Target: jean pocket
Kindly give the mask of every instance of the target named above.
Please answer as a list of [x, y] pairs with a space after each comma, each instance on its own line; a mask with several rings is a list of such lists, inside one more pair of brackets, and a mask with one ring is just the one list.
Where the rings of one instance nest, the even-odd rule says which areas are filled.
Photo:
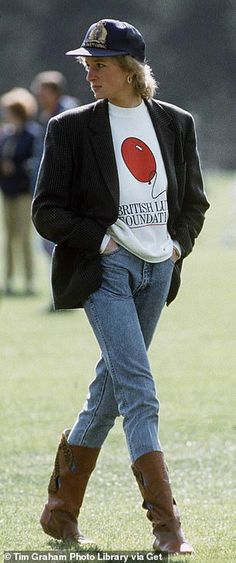
[[102, 259], [104, 258], [108, 258], [115, 255], [116, 254], [120, 251], [122, 247], [118, 245], [117, 244], [117, 248], [114, 250], [110, 252], [106, 253], [102, 253]]
[[176, 260], [175, 262], [171, 256], [169, 259], [171, 263], [171, 265], [172, 263], [174, 267], [176, 263]]

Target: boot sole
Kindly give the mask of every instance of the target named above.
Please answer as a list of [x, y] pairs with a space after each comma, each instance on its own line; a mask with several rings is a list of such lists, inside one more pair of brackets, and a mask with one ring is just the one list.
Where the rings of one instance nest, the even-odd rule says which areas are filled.
[[45, 524], [41, 523], [44, 532], [48, 535], [56, 539], [66, 542], [76, 542], [81, 545], [95, 545], [96, 541], [95, 543], [92, 539], [87, 538], [83, 536], [76, 536], [64, 538], [59, 535], [59, 534], [55, 532]]

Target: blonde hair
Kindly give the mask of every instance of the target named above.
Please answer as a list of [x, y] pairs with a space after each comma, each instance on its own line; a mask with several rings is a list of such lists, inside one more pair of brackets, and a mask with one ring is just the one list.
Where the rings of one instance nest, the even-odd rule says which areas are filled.
[[153, 97], [158, 88], [157, 82], [153, 75], [153, 72], [150, 66], [146, 63], [141, 63], [132, 57], [128, 55], [124, 55], [116, 57], [118, 63], [120, 67], [129, 72], [132, 73], [132, 82], [134, 89], [137, 94], [141, 95], [142, 98], [147, 99]]
[[[132, 74], [132, 84], [135, 92], [145, 99], [153, 97], [158, 88], [158, 84], [156, 80], [153, 75], [153, 72], [150, 66], [146, 63], [141, 63], [129, 55], [122, 55], [114, 57], [109, 57], [117, 61], [118, 65], [124, 70]], [[86, 67], [85, 57], [77, 56], [77, 61], [81, 64]]]
[[3, 108], [8, 108], [13, 110], [18, 116], [22, 118], [23, 121], [34, 117], [37, 111], [37, 103], [34, 97], [26, 88], [16, 87], [1, 96], [0, 103]]

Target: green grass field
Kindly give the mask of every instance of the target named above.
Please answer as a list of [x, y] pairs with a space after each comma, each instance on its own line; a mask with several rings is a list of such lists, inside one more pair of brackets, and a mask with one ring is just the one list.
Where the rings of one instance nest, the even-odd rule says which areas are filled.
[[[236, 282], [236, 237], [227, 245], [225, 239], [232, 235], [235, 218], [232, 199], [233, 179], [231, 174], [206, 175], [206, 185], [211, 204], [204, 229], [193, 253], [184, 263], [182, 289], [175, 303], [165, 310], [150, 352], [151, 361], [161, 400], [161, 438], [171, 476], [173, 491], [181, 510], [183, 527], [195, 548], [194, 563], [210, 562], [219, 563], [236, 561], [236, 548], [233, 538], [235, 531], [235, 451], [235, 387], [233, 377], [236, 370]], [[33, 298], [12, 298], [2, 297], [0, 305], [0, 353], [1, 439], [0, 480], [1, 511], [0, 518], [1, 550], [53, 551], [66, 547], [42, 533], [38, 520], [45, 500], [48, 481], [61, 431], [70, 426], [82, 405], [98, 354], [98, 348], [82, 310], [65, 313], [45, 314], [44, 309], [48, 301], [48, 268], [43, 256], [37, 257], [37, 274], [38, 296]], [[141, 507], [141, 499], [131, 471], [122, 428], [122, 421], [118, 420], [103, 449], [90, 483], [80, 519], [82, 531], [94, 538], [100, 550], [151, 551], [152, 541], [151, 528]], [[174, 560], [189, 563], [190, 559], [178, 557]]]

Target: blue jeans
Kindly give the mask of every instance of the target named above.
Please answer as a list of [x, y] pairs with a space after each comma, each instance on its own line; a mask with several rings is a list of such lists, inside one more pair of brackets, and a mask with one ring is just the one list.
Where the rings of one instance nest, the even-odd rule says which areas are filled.
[[91, 447], [101, 447], [109, 431], [113, 427], [116, 417], [120, 415], [123, 417], [123, 426], [132, 463], [142, 455], [151, 451], [161, 450], [158, 434], [159, 403], [147, 355], [147, 350], [151, 342], [155, 329], [168, 294], [174, 264], [171, 259], [156, 264], [148, 263], [136, 257], [120, 246], [113, 253], [102, 256], [103, 280], [101, 287], [86, 300], [84, 308], [101, 350], [101, 357], [96, 368], [96, 377], [91, 383], [85, 405], [72, 429], [68, 440], [70, 444]]

